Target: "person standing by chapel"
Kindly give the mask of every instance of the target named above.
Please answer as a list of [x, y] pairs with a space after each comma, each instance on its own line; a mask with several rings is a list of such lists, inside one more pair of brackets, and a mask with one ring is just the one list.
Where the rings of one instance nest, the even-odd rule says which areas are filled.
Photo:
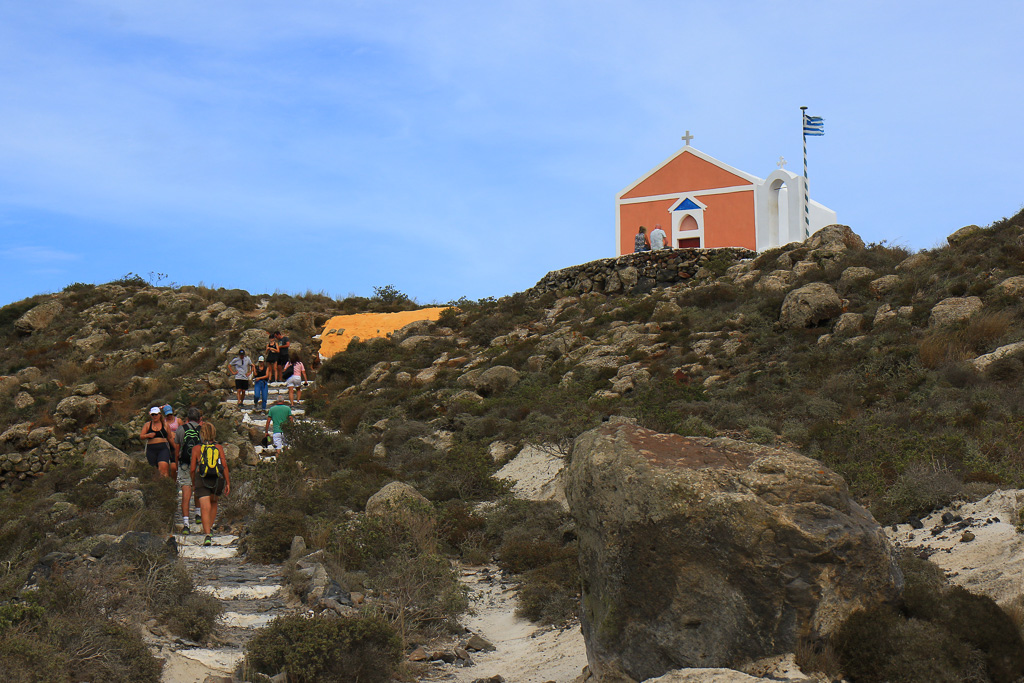
[[634, 241], [634, 252], [637, 253], [648, 251], [652, 248], [648, 240], [645, 226], [640, 226]]
[[653, 250], [658, 250], [666, 248], [667, 235], [660, 224], [656, 224], [655, 228], [650, 232], [650, 248]]

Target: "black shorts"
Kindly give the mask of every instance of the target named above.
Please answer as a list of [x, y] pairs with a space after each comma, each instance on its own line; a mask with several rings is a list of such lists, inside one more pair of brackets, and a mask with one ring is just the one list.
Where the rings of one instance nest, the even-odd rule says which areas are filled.
[[277, 365], [281, 366], [285, 366], [289, 362], [289, 358], [288, 354], [280, 354], [277, 360]]
[[214, 480], [207, 481], [197, 476], [195, 480], [194, 489], [194, 498], [197, 506], [201, 498], [212, 496], [216, 497], [222, 494], [226, 483], [225, 478], [218, 478]]
[[147, 444], [146, 449], [146, 455], [149, 465], [156, 467], [161, 462], [165, 462], [170, 463], [172, 459], [172, 453], [168, 443], [164, 442], [163, 443]]
[[271, 352], [266, 355], [266, 362], [269, 364], [276, 364], [278, 360], [279, 354], [275, 352]]
[[244, 391], [249, 389], [249, 380], [245, 380], [235, 379], [235, 389]]

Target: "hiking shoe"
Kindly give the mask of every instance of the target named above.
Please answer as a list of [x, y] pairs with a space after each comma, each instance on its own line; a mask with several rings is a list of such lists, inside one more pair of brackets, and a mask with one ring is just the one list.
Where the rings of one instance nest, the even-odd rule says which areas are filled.
[[205, 540], [204, 538], [203, 546], [207, 546], [208, 547], [213, 545], [212, 539], [212, 535], [206, 535]]
[[183, 525], [183, 527], [181, 533], [182, 535], [186, 536], [190, 535], [191, 532], [190, 525]]

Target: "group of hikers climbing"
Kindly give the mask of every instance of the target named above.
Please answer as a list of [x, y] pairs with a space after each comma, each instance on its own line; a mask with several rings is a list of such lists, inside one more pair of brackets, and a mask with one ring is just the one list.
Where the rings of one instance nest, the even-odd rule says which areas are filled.
[[150, 407], [148, 420], [141, 429], [140, 438], [147, 442], [146, 455], [150, 465], [157, 468], [160, 476], [174, 477], [182, 492], [183, 535], [191, 534], [190, 509], [193, 495], [205, 537], [203, 545], [212, 545], [212, 527], [216, 518], [219, 496], [230, 494], [230, 474], [223, 446], [216, 441], [217, 430], [212, 423], [204, 421], [198, 407], [189, 407], [185, 421], [175, 417], [172, 405]]
[[298, 352], [289, 351], [290, 345], [288, 337], [282, 335], [280, 331], [268, 332], [269, 336], [265, 349], [265, 355], [260, 355], [254, 366], [243, 348], [239, 350], [237, 356], [228, 362], [228, 370], [234, 377], [238, 406], [243, 407], [245, 395], [252, 380], [254, 392], [253, 407], [260, 406], [260, 410], [267, 410], [270, 383], [284, 381], [289, 393], [289, 405], [293, 406], [295, 400], [301, 400], [301, 391], [307, 380], [306, 369]]
[[[204, 420], [200, 410], [194, 406], [187, 409], [184, 421], [176, 416], [171, 405], [150, 407], [148, 420], [144, 423], [139, 436], [146, 444], [146, 456], [150, 465], [157, 469], [158, 476], [174, 478], [181, 490], [182, 498], [183, 535], [192, 533], [190, 518], [200, 521], [205, 538], [202, 545], [212, 546], [212, 528], [216, 519], [219, 497], [230, 493], [230, 476], [224, 446], [217, 442], [217, 429], [212, 423]], [[305, 368], [297, 353], [282, 352], [282, 343], [287, 349], [288, 339], [273, 331], [267, 345], [267, 358], [261, 355], [255, 367], [250, 363], [243, 348], [229, 363], [229, 372], [234, 374], [239, 408], [243, 405], [250, 378], [254, 380], [254, 409], [260, 402], [267, 415], [264, 432], [264, 445], [280, 450], [287, 446], [283, 427], [292, 417], [292, 406], [295, 400], [301, 400], [301, 388], [307, 380]], [[278, 399], [267, 410], [268, 384], [275, 376], [284, 378], [289, 394], [288, 402]], [[199, 513], [190, 516], [193, 501]], [[280, 357], [287, 359], [282, 366]]]

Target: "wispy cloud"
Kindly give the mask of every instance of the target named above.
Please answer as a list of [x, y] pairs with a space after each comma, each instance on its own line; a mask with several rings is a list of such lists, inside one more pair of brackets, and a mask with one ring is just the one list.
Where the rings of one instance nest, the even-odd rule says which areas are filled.
[[81, 255], [48, 247], [34, 246], [19, 246], [0, 250], [0, 255], [7, 259], [24, 264], [36, 266], [45, 265], [52, 265], [80, 260]]

